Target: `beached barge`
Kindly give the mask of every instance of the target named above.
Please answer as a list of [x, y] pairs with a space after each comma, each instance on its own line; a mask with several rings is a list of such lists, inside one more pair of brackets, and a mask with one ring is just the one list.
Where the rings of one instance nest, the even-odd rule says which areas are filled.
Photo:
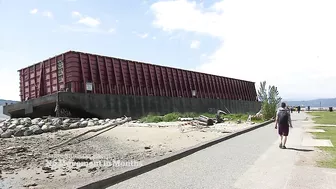
[[256, 97], [257, 96], [254, 82], [247, 81], [197, 72], [163, 66], [104, 56], [80, 52], [69, 51], [20, 70], [20, 96], [21, 102], [15, 104], [4, 106], [4, 113], [13, 117], [38, 117], [50, 115], [56, 116], [111, 118], [127, 115], [136, 118], [151, 113], [163, 114], [171, 112], [213, 112], [218, 109], [227, 110], [233, 113], [259, 112], [261, 106]]

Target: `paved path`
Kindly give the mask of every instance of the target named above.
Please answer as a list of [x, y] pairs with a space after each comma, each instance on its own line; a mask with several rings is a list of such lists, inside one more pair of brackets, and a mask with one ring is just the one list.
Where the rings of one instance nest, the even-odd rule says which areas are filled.
[[312, 181], [310, 176], [304, 173], [309, 172], [311, 176], [317, 173], [313, 168], [299, 167], [295, 166], [299, 153], [309, 153], [310, 149], [301, 147], [301, 141], [304, 133], [303, 131], [304, 127], [309, 127], [303, 121], [306, 116], [304, 113], [293, 113], [293, 123], [295, 128], [291, 129], [290, 137], [287, 146], [290, 149], [284, 150], [278, 148], [278, 137], [273, 123], [269, 125], [226, 141], [196, 153], [180, 160], [176, 161], [154, 170], [110, 187], [110, 189], [144, 188], [149, 189], [153, 188], [158, 189], [163, 188], [167, 189], [184, 188], [194, 188], [229, 189], [234, 188], [245, 189], [252, 188], [259, 189], [264, 188], [281, 189], [285, 188], [289, 189], [307, 188], [324, 189], [333, 187], [336, 188], [336, 172], [333, 170], [327, 170], [323, 171], [319, 169], [316, 182]]

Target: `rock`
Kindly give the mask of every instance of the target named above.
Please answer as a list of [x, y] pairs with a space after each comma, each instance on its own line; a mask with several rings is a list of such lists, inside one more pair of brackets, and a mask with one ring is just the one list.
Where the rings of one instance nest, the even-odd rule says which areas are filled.
[[34, 134], [42, 134], [43, 132], [43, 130], [37, 125], [33, 125], [29, 127], [29, 131], [30, 129], [33, 133]]
[[78, 125], [81, 127], [86, 127], [88, 125], [88, 121], [83, 121]]
[[3, 133], [1, 134], [1, 138], [10, 138], [12, 134], [13, 135], [14, 134], [14, 130], [10, 129], [7, 130]]
[[7, 127], [3, 126], [5, 127], [0, 127], [4, 132], [7, 130]]
[[57, 127], [52, 125], [49, 126], [49, 131], [53, 132], [57, 130]]
[[80, 121], [81, 122], [85, 121], [85, 119], [83, 118], [81, 118]]
[[23, 125], [30, 125], [31, 123], [31, 119], [29, 118], [24, 118], [19, 122]]
[[100, 119], [96, 118], [91, 119], [94, 121], [98, 121]]
[[104, 120], [100, 120], [97, 122], [101, 125], [102, 125], [106, 122]]
[[31, 123], [35, 125], [37, 125], [41, 120], [41, 118], [33, 118], [35, 119], [31, 120]]
[[41, 170], [48, 171], [46, 170], [51, 170], [51, 168], [46, 166], [41, 168], [43, 169]]
[[17, 130], [13, 132], [15, 133], [13, 135], [17, 137], [23, 136], [25, 131], [20, 129], [21, 130]]
[[40, 127], [44, 126], [45, 124], [45, 123], [42, 119], [37, 125]]
[[11, 123], [16, 126], [17, 125], [19, 125], [19, 120], [14, 119]]
[[241, 122], [240, 118], [238, 121], [237, 119], [237, 124], [240, 124]]
[[44, 171], [44, 173], [51, 173], [56, 171], [51, 169], [49, 170]]
[[54, 118], [52, 121], [52, 125], [56, 127], [57, 128], [59, 128], [62, 124], [62, 120], [59, 118]]
[[41, 128], [43, 132], [48, 132], [49, 130], [49, 126], [47, 125], [43, 125]]
[[78, 128], [80, 123], [79, 122], [75, 122], [75, 123], [70, 124], [69, 128], [73, 129], [74, 128]]
[[97, 168], [96, 167], [88, 169], [88, 173], [94, 172], [97, 171]]
[[32, 130], [25, 130], [24, 132], [24, 136], [30, 136], [34, 134]]
[[23, 125], [20, 125], [16, 126], [17, 127], [13, 130], [18, 130], [16, 131], [24, 129], [26, 127]]
[[143, 148], [147, 149], [151, 149], [151, 147], [150, 146], [146, 146]]
[[66, 173], [61, 173], [60, 176], [66, 176]]
[[79, 167], [79, 169], [85, 169], [86, 167], [87, 166], [83, 166]]
[[50, 175], [49, 175], [45, 178], [52, 179], [54, 177], [51, 173]]
[[88, 125], [89, 127], [94, 126], [95, 126], [95, 123], [92, 121], [88, 121]]
[[70, 149], [66, 148], [64, 150], [63, 148], [60, 152], [60, 153], [64, 153], [65, 152], [70, 151]]
[[0, 135], [4, 132], [1, 127], [0, 130]]
[[23, 185], [23, 187], [28, 187], [26, 188], [37, 186], [37, 184], [35, 183], [31, 183]]
[[68, 123], [72, 120], [68, 119], [66, 119], [63, 121], [63, 125], [64, 123]]
[[108, 119], [105, 119], [105, 122], [110, 122], [112, 120]]
[[10, 129], [15, 129], [17, 125], [18, 124], [12, 124], [7, 128]]
[[62, 123], [64, 124], [60, 126], [61, 131], [62, 130], [66, 130], [69, 129], [69, 125], [71, 124], [67, 123]]

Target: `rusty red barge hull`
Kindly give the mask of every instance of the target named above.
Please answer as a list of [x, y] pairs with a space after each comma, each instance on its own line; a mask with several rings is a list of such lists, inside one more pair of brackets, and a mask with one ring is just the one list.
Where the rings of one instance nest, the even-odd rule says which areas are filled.
[[[236, 79], [152, 64], [74, 51], [69, 51], [22, 69], [18, 71], [20, 75], [20, 95], [21, 103], [11, 105], [4, 107], [4, 111], [7, 115], [16, 116], [30, 116], [46, 114], [53, 114], [55, 108], [55, 104], [58, 103], [69, 110], [81, 115], [88, 115], [98, 117], [107, 117], [107, 116], [95, 111], [90, 111], [91, 105], [86, 105], [87, 107], [83, 109], [82, 104], [74, 104], [73, 101], [77, 103], [91, 104], [95, 102], [100, 102], [103, 104], [111, 104], [111, 106], [107, 106], [104, 111], [111, 112], [108, 114], [115, 114], [108, 117], [118, 116], [123, 112], [116, 113], [114, 112], [123, 111], [133, 114], [130, 109], [142, 113], [134, 113], [134, 115], [142, 115], [151, 112], [162, 114], [162, 113], [174, 111], [205, 111], [226, 107], [233, 112], [257, 112], [260, 108], [260, 103], [256, 99], [257, 96], [254, 82]], [[160, 101], [167, 101], [170, 105], [160, 108], [164, 104]], [[187, 104], [199, 104], [197, 108]], [[148, 102], [155, 101], [153, 106]], [[31, 104], [29, 108], [26, 104]]]

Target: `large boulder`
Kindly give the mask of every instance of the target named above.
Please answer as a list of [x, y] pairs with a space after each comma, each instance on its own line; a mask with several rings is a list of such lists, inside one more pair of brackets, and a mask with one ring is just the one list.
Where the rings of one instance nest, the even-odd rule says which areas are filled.
[[64, 123], [63, 121], [63, 123], [60, 127], [61, 130], [65, 130], [69, 129], [70, 124], [68, 123]]
[[9, 138], [14, 134], [14, 130], [10, 129], [7, 130], [3, 133], [1, 134], [1, 138]]
[[41, 128], [43, 132], [49, 132], [49, 125], [43, 125]]
[[25, 130], [24, 132], [24, 136], [29, 136], [34, 134], [33, 131], [28, 129], [29, 130]]
[[33, 118], [35, 119], [31, 120], [31, 123], [34, 125], [36, 125], [43, 119], [39, 118]]
[[31, 125], [31, 123], [32, 123], [30, 118], [24, 118], [20, 120], [20, 123], [23, 125]]
[[94, 121], [88, 121], [88, 127], [95, 126], [95, 125]]
[[37, 125], [40, 127], [44, 126], [45, 125], [45, 121], [41, 120], [40, 123], [39, 121]]
[[72, 122], [71, 121], [71, 119], [65, 119], [63, 122], [63, 124], [68, 123]]
[[105, 120], [100, 120], [97, 122], [101, 125], [105, 124]]
[[79, 125], [80, 127], [84, 127], [88, 126], [88, 121], [83, 121], [82, 122], [81, 121]]
[[52, 121], [52, 125], [58, 128], [62, 125], [62, 120], [59, 118], [54, 118]]
[[70, 124], [69, 128], [71, 129], [78, 128], [80, 124], [79, 122], [75, 122], [75, 123]]
[[24, 129], [26, 127], [23, 125], [19, 125], [17, 126], [16, 126], [14, 130], [18, 131]]
[[8, 129], [15, 129], [17, 125], [17, 124], [12, 123], [9, 127], [8, 125]]
[[24, 135], [25, 130], [21, 129], [17, 129], [15, 130], [13, 135], [16, 137], [19, 137]]
[[15, 119], [14, 118], [11, 122], [11, 124], [15, 125], [19, 125], [20, 124], [19, 120]]
[[37, 125], [33, 125], [29, 127], [29, 130], [33, 132], [33, 134], [42, 134], [43, 132], [43, 130]]

